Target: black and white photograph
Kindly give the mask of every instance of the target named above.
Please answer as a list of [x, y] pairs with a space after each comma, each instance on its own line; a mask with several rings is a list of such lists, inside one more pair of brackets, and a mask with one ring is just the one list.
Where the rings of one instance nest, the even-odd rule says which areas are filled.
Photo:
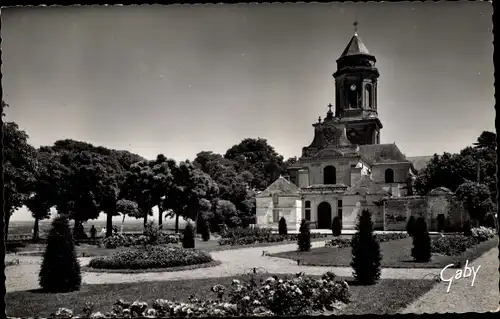
[[1, 7], [1, 68], [3, 140], [6, 317], [94, 318], [270, 316], [498, 312], [500, 303], [497, 196], [497, 139], [495, 126], [492, 3], [485, 1], [374, 2], [38, 6]]

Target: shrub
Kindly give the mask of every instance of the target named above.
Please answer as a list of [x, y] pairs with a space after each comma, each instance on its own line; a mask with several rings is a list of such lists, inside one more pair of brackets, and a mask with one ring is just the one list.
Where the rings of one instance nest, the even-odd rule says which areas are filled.
[[431, 258], [431, 239], [427, 229], [427, 226], [424, 217], [420, 217], [416, 220], [413, 238], [413, 246], [411, 254], [414, 259], [418, 262], [428, 262]]
[[44, 291], [55, 293], [62, 292], [67, 292], [79, 290], [81, 285], [81, 273], [79, 261], [76, 256], [73, 238], [68, 223], [68, 219], [63, 216], [59, 216], [54, 219], [47, 241], [47, 244], [39, 274], [39, 283]]
[[192, 224], [189, 222], [188, 222], [183, 233], [182, 242], [183, 249], [184, 248], [195, 248], [195, 239], [194, 230]]
[[480, 242], [486, 241], [492, 238], [496, 235], [496, 230], [491, 228], [487, 228], [483, 226], [480, 227], [471, 229], [472, 237], [476, 239], [479, 243]]
[[464, 223], [463, 228], [463, 234], [466, 236], [472, 236], [472, 227], [471, 222], [470, 220], [466, 220]]
[[[403, 239], [408, 237], [408, 233], [388, 233], [384, 234], [376, 234], [375, 236], [377, 240], [379, 243], [384, 242], [395, 240]], [[326, 242], [325, 247], [332, 247], [343, 248], [350, 247], [351, 245], [351, 239], [349, 238], [335, 238], [331, 240]]]
[[[349, 287], [346, 282], [337, 280], [333, 273], [325, 273], [321, 279], [300, 275], [293, 278], [273, 276], [259, 282], [252, 278], [247, 281], [235, 279], [229, 287], [214, 285], [210, 291], [218, 293], [218, 300], [206, 299], [198, 299], [193, 296], [189, 298], [189, 302], [183, 302], [160, 299], [156, 299], [150, 308], [146, 302], [135, 301], [131, 303], [124, 300], [118, 300], [110, 311], [105, 313], [88, 313], [87, 317], [95, 318], [148, 317], [206, 317], [269, 316], [286, 316], [316, 314], [325, 310], [334, 311], [334, 303], [349, 303], [350, 295]], [[70, 309], [59, 309], [55, 315], [74, 315]]]
[[209, 224], [207, 220], [203, 219], [201, 223], [201, 233], [203, 241], [207, 241], [210, 240], [210, 233]]
[[146, 237], [146, 243], [150, 245], [154, 245], [158, 244], [161, 232], [158, 226], [153, 222], [155, 221], [150, 221], [145, 225], [144, 230], [144, 234]]
[[[250, 229], [236, 228], [235, 229], [231, 229], [226, 233], [224, 238], [223, 238], [218, 241], [220, 245], [249, 245], [259, 243], [270, 243], [288, 241], [296, 241], [300, 235], [294, 234], [290, 234], [284, 235], [274, 234], [271, 228], [254, 228]], [[327, 234], [311, 233], [311, 238], [322, 238], [327, 237]]]
[[334, 218], [332, 224], [332, 232], [333, 236], [337, 237], [341, 235], [342, 226], [341, 221], [341, 219], [337, 216], [335, 217]]
[[287, 225], [286, 221], [284, 217], [280, 217], [282, 218], [279, 221], [278, 232], [279, 230], [279, 235], [287, 235]]
[[129, 248], [121, 250], [109, 256], [102, 256], [93, 258], [89, 263], [89, 267], [104, 269], [138, 269], [161, 268], [166, 268], [178, 266], [183, 266], [207, 263], [213, 261], [211, 255], [204, 251], [183, 248], [170, 246], [150, 246], [145, 249], [137, 248]]
[[299, 230], [300, 232], [297, 238], [297, 240], [299, 251], [310, 251], [311, 247], [311, 235], [309, 227], [309, 223], [305, 220], [302, 220], [301, 225]]
[[353, 237], [351, 242], [352, 252], [352, 259], [351, 266], [354, 270], [353, 275], [357, 282], [363, 285], [370, 285], [376, 283], [380, 277], [381, 273], [381, 269], [380, 267], [382, 258], [379, 244], [373, 232], [373, 225], [370, 212], [367, 210], [363, 210], [360, 216], [356, 227], [357, 231]]
[[478, 243], [478, 239], [471, 236], [457, 235], [451, 235], [447, 236], [437, 236], [432, 238], [431, 245], [431, 252], [448, 256], [458, 256], [460, 255], [469, 248], [477, 244]]
[[[102, 244], [105, 248], [110, 249], [121, 247], [142, 246], [146, 244], [151, 241], [146, 235], [140, 234], [120, 234], [118, 233], [106, 238], [102, 240]], [[175, 234], [167, 234], [159, 231], [159, 236], [156, 242], [157, 245], [174, 244], [178, 243], [180, 240], [179, 236]]]
[[343, 248], [350, 247], [351, 245], [351, 239], [349, 238], [335, 238], [325, 243], [325, 247], [332, 247]]
[[411, 215], [406, 226], [406, 230], [409, 236], [413, 236], [413, 235], [415, 228], [415, 217]]

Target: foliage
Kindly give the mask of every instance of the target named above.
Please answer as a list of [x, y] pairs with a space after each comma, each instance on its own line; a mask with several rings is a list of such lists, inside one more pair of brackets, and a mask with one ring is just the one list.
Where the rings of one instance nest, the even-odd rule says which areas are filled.
[[380, 267], [382, 258], [379, 244], [376, 237], [373, 233], [373, 226], [370, 212], [365, 209], [361, 213], [356, 226], [357, 232], [352, 238], [351, 245], [353, 258], [350, 266], [354, 269], [353, 276], [357, 282], [363, 285], [370, 285], [375, 283], [379, 280], [381, 273], [381, 269]]
[[492, 238], [496, 235], [496, 229], [494, 228], [488, 228], [483, 226], [480, 227], [471, 229], [472, 237], [477, 239], [480, 242], [486, 241]]
[[183, 233], [182, 240], [183, 249], [184, 248], [195, 248], [195, 238], [194, 229], [191, 223], [187, 223], [187, 224]]
[[203, 241], [207, 241], [210, 240], [210, 229], [208, 223], [209, 222], [205, 219], [203, 219], [201, 224], [202, 228], [201, 229], [201, 233]]
[[471, 222], [469, 219], [465, 221], [463, 225], [463, 234], [466, 236], [472, 236], [472, 227]]
[[169, 246], [147, 246], [147, 249], [135, 248], [129, 248], [121, 250], [109, 256], [93, 258], [89, 263], [89, 267], [103, 269], [138, 269], [161, 268], [166, 268], [178, 266], [183, 266], [206, 263], [213, 261], [209, 253], [202, 251]]
[[491, 212], [493, 208], [493, 203], [491, 199], [491, 195], [488, 186], [474, 182], [465, 182], [458, 187], [455, 194], [459, 200], [463, 203], [465, 209], [468, 213], [471, 218], [478, 222], [482, 222], [487, 213]]
[[495, 218], [495, 213], [488, 213], [485, 218], [484, 221], [484, 226], [487, 227], [495, 229], [499, 228], [498, 227], [498, 222], [496, 216]]
[[309, 222], [305, 220], [302, 220], [300, 225], [299, 234], [297, 238], [298, 250], [301, 251], [310, 251], [311, 247], [311, 234], [309, 226]]
[[39, 283], [44, 291], [54, 293], [75, 291], [80, 289], [81, 281], [81, 276], [80, 265], [76, 255], [73, 239], [70, 231], [67, 218], [64, 216], [59, 216], [54, 219], [47, 241], [47, 244], [39, 274]]
[[332, 223], [332, 232], [333, 236], [337, 237], [341, 235], [342, 230], [342, 226], [341, 219], [339, 216], [335, 216]]
[[468, 249], [478, 244], [479, 239], [471, 236], [457, 235], [447, 235], [443, 236], [437, 236], [432, 238], [431, 245], [431, 252], [448, 256], [459, 256]]
[[431, 239], [427, 229], [427, 226], [424, 217], [418, 217], [415, 224], [415, 228], [413, 236], [413, 246], [411, 254], [414, 259], [418, 262], [428, 262], [431, 258]]
[[413, 236], [415, 230], [415, 226], [416, 220], [414, 216], [410, 216], [410, 218], [408, 220], [406, 227], [407, 234], [410, 236]]
[[[409, 236], [407, 233], [387, 233], [383, 234], [375, 234], [376, 239], [378, 243], [385, 242], [394, 240], [398, 240], [406, 238]], [[351, 238], [335, 238], [325, 243], [325, 247], [333, 247], [342, 248], [351, 247]]]
[[[288, 241], [297, 241], [300, 235], [294, 234], [281, 235], [273, 233], [273, 230], [270, 228], [256, 227], [254, 228], [238, 228], [230, 229], [224, 234], [223, 238], [219, 240], [219, 245], [229, 245], [233, 246], [238, 245], [249, 245], [257, 243], [270, 243]], [[328, 235], [316, 233], [312, 234], [311, 232], [311, 238], [323, 238]]]
[[279, 224], [278, 229], [279, 235], [287, 235], [288, 231], [287, 230], [287, 225], [286, 221], [284, 217], [281, 217], [280, 221], [279, 219]]
[[153, 221], [149, 221], [146, 225], [144, 229], [144, 235], [146, 236], [147, 240], [146, 244], [151, 245], [157, 245], [159, 240], [161, 236], [161, 231], [158, 226]]
[[[120, 247], [143, 246], [149, 244], [150, 240], [146, 235], [132, 234], [113, 234], [112, 236], [104, 238], [102, 241], [103, 246], [108, 249], [112, 249]], [[178, 235], [170, 234], [160, 232], [156, 242], [157, 245], [174, 244], [179, 243], [180, 239]]]
[[[218, 300], [206, 299], [199, 299], [192, 295], [188, 302], [182, 302], [163, 299], [156, 299], [150, 308], [146, 302], [135, 301], [131, 303], [124, 300], [118, 300], [110, 311], [103, 314], [99, 312], [88, 314], [87, 317], [94, 318], [100, 318], [111, 317], [115, 318], [132, 317], [205, 317], [268, 316], [286, 316], [316, 314], [329, 310], [333, 311], [336, 304], [349, 303], [351, 295], [348, 284], [344, 281], [336, 280], [334, 273], [328, 272], [318, 279], [300, 274], [294, 278], [273, 276], [259, 282], [253, 279], [246, 281], [234, 279], [229, 288], [219, 284], [212, 287], [211, 291], [218, 294]], [[55, 315], [73, 316], [73, 312], [69, 309], [60, 308]]]

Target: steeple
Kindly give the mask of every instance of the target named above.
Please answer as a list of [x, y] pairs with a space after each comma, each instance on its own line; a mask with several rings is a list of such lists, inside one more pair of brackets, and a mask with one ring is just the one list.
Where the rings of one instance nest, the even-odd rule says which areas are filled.
[[367, 48], [358, 35], [357, 31], [357, 27], [359, 23], [356, 21], [353, 23], [354, 27], [354, 33], [352, 37], [347, 46], [342, 53], [339, 59], [340, 59], [347, 56], [360, 55], [370, 55], [370, 54]]

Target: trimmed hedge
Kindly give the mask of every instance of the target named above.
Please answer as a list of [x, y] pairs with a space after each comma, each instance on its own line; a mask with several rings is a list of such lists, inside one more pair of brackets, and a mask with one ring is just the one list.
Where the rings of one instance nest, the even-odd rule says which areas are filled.
[[[149, 243], [151, 239], [147, 236], [142, 234], [114, 234], [109, 237], [102, 240], [102, 244], [104, 247], [109, 249], [121, 247], [129, 247], [134, 246], [145, 245]], [[178, 235], [162, 233], [161, 232], [156, 240], [156, 244], [161, 245], [170, 244], [174, 244], [179, 243], [180, 239]]]
[[[384, 242], [395, 240], [403, 239], [408, 237], [410, 236], [406, 233], [390, 233], [386, 234], [375, 234], [376, 239], [379, 243]], [[334, 238], [326, 243], [324, 247], [335, 247], [342, 248], [351, 247], [351, 238]]]
[[475, 228], [471, 229], [472, 236], [458, 235], [443, 236], [432, 238], [431, 245], [431, 252], [449, 256], [456, 256], [460, 255], [468, 249], [482, 242], [492, 239], [496, 234], [495, 230], [489, 228], [483, 227]]
[[[219, 245], [228, 245], [232, 246], [239, 245], [249, 245], [257, 243], [270, 243], [288, 241], [296, 241], [298, 237], [298, 234], [293, 234], [281, 235], [272, 233], [272, 229], [268, 228], [254, 228], [252, 229], [236, 228], [234, 229], [229, 229], [219, 241]], [[327, 234], [311, 233], [311, 239], [320, 238], [325, 238], [328, 236]]]
[[89, 267], [103, 269], [137, 269], [160, 268], [166, 268], [178, 266], [183, 266], [207, 263], [213, 261], [210, 254], [204, 251], [174, 247], [151, 246], [144, 250], [135, 248], [122, 250], [110, 256], [100, 257], [93, 258], [89, 263]]

